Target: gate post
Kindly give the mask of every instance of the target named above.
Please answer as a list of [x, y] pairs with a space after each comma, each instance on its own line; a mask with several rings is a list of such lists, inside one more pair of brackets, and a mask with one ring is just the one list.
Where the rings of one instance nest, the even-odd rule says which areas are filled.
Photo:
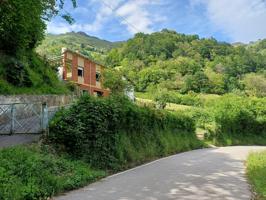
[[42, 133], [47, 133], [48, 127], [48, 109], [47, 104], [46, 102], [42, 104], [42, 110], [41, 125]]
[[15, 129], [15, 104], [11, 104], [11, 120], [10, 131], [10, 135], [12, 135], [14, 133]]

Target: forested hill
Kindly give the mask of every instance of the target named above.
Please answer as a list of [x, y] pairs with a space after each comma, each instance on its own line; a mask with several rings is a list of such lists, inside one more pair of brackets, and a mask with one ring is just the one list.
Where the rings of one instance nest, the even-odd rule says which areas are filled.
[[106, 64], [112, 67], [117, 67], [135, 84], [137, 92], [152, 91], [159, 88], [178, 91], [182, 93], [186, 93], [190, 91], [199, 92], [221, 94], [229, 92], [243, 93], [246, 92], [257, 92], [264, 95], [266, 94], [266, 84], [265, 73], [266, 67], [265, 44], [265, 40], [249, 45], [232, 45], [228, 43], [219, 42], [213, 38], [207, 39], [201, 39], [196, 35], [189, 35], [179, 34], [174, 31], [162, 30], [163, 31], [150, 34], [137, 33], [134, 38], [130, 39], [120, 47], [112, 49], [109, 53], [106, 59]]
[[59, 56], [61, 52], [61, 48], [64, 47], [70, 48], [70, 49], [79, 51], [83, 54], [89, 56], [98, 57], [102, 55], [102, 54], [106, 54], [106, 52], [112, 48], [116, 47], [121, 43], [119, 42], [112, 42], [100, 39], [96, 37], [87, 35], [86, 33], [82, 32], [70, 32], [68, 33], [56, 35], [52, 34], [47, 34], [45, 38], [42, 42], [37, 48], [37, 52], [42, 55], [47, 55], [45, 56], [50, 57]]

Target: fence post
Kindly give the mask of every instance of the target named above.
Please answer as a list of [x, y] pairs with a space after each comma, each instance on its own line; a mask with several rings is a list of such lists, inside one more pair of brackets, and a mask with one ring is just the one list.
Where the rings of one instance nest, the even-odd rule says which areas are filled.
[[46, 102], [42, 104], [42, 117], [41, 121], [42, 127], [41, 125], [42, 133], [46, 134], [48, 129], [48, 109], [47, 104]]
[[15, 131], [15, 104], [11, 104], [11, 122], [10, 131], [10, 135], [12, 135]]

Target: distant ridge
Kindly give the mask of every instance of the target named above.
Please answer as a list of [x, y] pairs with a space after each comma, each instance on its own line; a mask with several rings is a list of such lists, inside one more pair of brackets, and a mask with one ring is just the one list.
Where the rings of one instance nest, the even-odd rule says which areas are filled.
[[55, 35], [57, 34], [47, 34], [45, 39], [42, 42], [37, 48], [37, 52], [42, 55], [48, 57], [52, 57], [59, 56], [61, 52], [61, 48], [64, 47], [68, 48], [72, 50], [77, 50], [81, 53], [87, 56], [96, 57], [100, 57], [109, 50], [113, 48], [118, 47], [122, 42], [112, 42], [98, 38], [99, 37], [91, 36], [89, 35], [84, 32], [80, 31], [81, 32], [71, 32]]

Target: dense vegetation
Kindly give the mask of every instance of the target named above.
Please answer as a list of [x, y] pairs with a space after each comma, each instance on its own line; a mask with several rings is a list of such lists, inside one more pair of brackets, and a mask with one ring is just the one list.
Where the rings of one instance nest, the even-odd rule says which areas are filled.
[[266, 145], [266, 99], [237, 97], [237, 96], [228, 95], [217, 99], [214, 103], [214, 105], [209, 108], [209, 112], [211, 112], [214, 117], [214, 119], [216, 126], [213, 132], [211, 132], [210, 137], [214, 139], [216, 144], [221, 145], [233, 145], [244, 144], [253, 145], [251, 144]]
[[243, 45], [233, 46], [230, 44], [216, 41], [214, 38], [206, 39], [201, 39], [196, 35], [189, 35], [179, 34], [174, 31], [164, 30], [163, 31], [150, 34], [137, 33], [134, 38], [130, 39], [119, 48], [112, 49], [106, 59], [106, 64], [112, 67], [118, 68], [135, 86], [137, 91], [144, 92], [165, 88], [172, 91], [183, 93], [191, 91], [198, 93], [203, 93], [224, 94], [229, 92], [233, 92], [239, 94], [244, 94], [261, 96], [265, 96], [266, 87], [265, 86], [266, 80], [265, 76], [266, 62], [266, 58], [263, 54], [265, 47], [262, 40], [256, 47], [249, 48]]
[[[64, 6], [64, 1], [48, 0], [10, 0], [8, 1], [0, 1], [0, 80], [0, 92], [5, 94], [22, 93], [61, 93], [66, 91], [66, 88], [60, 84], [56, 76], [56, 71], [52, 69], [52, 67], [35, 53], [35, 49], [39, 43], [44, 38], [44, 34], [46, 27], [46, 21], [48, 21], [54, 16], [59, 14], [68, 21], [73, 22], [69, 14], [60, 12]], [[76, 0], [71, 0], [74, 7], [76, 4]], [[17, 86], [21, 89], [16, 90]]]
[[83, 186], [88, 183], [105, 176], [105, 172], [97, 170], [93, 170], [85, 163], [81, 161], [75, 161], [57, 156], [51, 153], [44, 147], [41, 148], [37, 146], [31, 146], [27, 147], [14, 147], [0, 150], [0, 200], [26, 200], [47, 199], [51, 196], [59, 193], [68, 190]]
[[266, 151], [262, 152], [259, 152], [251, 153], [248, 158], [247, 163], [247, 174], [250, 181], [256, 194], [256, 199], [259, 200], [265, 200], [266, 198], [266, 184], [265, 180], [266, 174]]
[[56, 145], [59, 150], [65, 151], [74, 157], [84, 160], [95, 167], [114, 170], [117, 170], [155, 158], [178, 152], [201, 147], [201, 143], [196, 139], [194, 121], [189, 117], [181, 113], [174, 113], [146, 108], [147, 107], [139, 107], [123, 97], [113, 97], [98, 99], [88, 96], [84, 96], [74, 105], [70, 109], [64, 110], [58, 113], [51, 123], [49, 138], [50, 142]]

